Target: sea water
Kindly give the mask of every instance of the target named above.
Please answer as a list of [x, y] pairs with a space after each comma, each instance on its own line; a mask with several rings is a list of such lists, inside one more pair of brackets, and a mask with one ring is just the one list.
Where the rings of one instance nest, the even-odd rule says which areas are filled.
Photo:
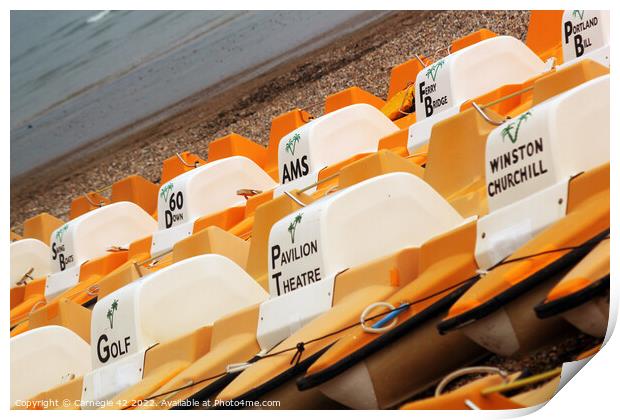
[[219, 82], [243, 72], [244, 78], [233, 79], [235, 83], [240, 83], [267, 71], [286, 60], [309, 51], [383, 16], [387, 12], [341, 11], [13, 11], [11, 15], [11, 136], [11, 179], [47, 164], [63, 165], [60, 157], [72, 152], [95, 146], [98, 140], [119, 132], [164, 111], [172, 105], [204, 89], [211, 88], [214, 94], [232, 85]]

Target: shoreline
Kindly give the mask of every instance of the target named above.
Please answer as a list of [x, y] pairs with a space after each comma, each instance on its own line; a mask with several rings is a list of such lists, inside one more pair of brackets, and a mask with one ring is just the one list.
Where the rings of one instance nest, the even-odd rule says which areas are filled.
[[[62, 165], [46, 165], [16, 179], [11, 184], [11, 224], [19, 234], [21, 221], [44, 210], [66, 220], [71, 199], [86, 192], [102, 188], [130, 174], [137, 173], [152, 181], [158, 180], [162, 160], [174, 154], [185, 150], [197, 153], [206, 158], [206, 147], [211, 140], [234, 132], [265, 145], [268, 137], [269, 127], [272, 118], [295, 107], [304, 108], [315, 116], [321, 116], [325, 96], [345, 88], [356, 85], [380, 97], [386, 97], [391, 68], [418, 53], [430, 55], [453, 39], [484, 27], [500, 34], [508, 34], [524, 40], [530, 12], [478, 11], [440, 11], [414, 12], [400, 11], [391, 13], [359, 29], [329, 42], [324, 46], [289, 59], [284, 56], [274, 70], [259, 74], [261, 65], [232, 78], [242, 81], [232, 88], [216, 91], [212, 88], [194, 94], [152, 118], [134, 122], [119, 133], [113, 133], [72, 153], [73, 158]], [[221, 86], [235, 82], [229, 78]]]

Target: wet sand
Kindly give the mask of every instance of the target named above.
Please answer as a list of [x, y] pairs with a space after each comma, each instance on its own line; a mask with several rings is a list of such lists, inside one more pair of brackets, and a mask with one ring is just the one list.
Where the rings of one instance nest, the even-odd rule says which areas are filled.
[[[480, 11], [442, 12], [395, 12], [382, 20], [313, 52], [280, 66], [277, 70], [251, 80], [233, 89], [213, 96], [207, 91], [198, 93], [167, 110], [163, 119], [154, 125], [149, 121], [138, 121], [126, 130], [132, 134], [123, 137], [122, 131], [98, 142], [97, 146], [80, 151], [76, 159], [66, 158], [62, 164], [50, 166], [20, 178], [11, 185], [11, 224], [18, 233], [24, 219], [45, 211], [67, 220], [71, 199], [89, 191], [100, 189], [125, 176], [136, 173], [154, 181], [159, 179], [162, 160], [178, 152], [187, 150], [205, 156], [208, 143], [214, 139], [234, 132], [266, 145], [271, 118], [296, 107], [305, 108], [315, 116], [321, 115], [325, 97], [347, 87], [358, 86], [380, 97], [386, 98], [391, 67], [411, 58], [415, 53], [432, 56], [435, 51], [449, 44], [451, 40], [481, 28], [487, 28], [501, 34], [511, 35], [524, 40], [529, 19], [529, 12]], [[111, 138], [119, 138], [123, 140], [111, 143]]]

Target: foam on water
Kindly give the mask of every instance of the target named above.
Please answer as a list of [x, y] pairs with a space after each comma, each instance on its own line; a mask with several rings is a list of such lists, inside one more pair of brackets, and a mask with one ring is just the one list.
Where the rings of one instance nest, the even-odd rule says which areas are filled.
[[92, 16], [86, 20], [86, 23], [94, 23], [100, 20], [106, 16], [110, 13], [110, 10], [106, 10]]

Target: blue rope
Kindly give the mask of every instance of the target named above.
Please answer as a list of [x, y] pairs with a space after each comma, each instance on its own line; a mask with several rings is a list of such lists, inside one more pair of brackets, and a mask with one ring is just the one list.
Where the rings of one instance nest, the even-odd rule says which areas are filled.
[[371, 328], [381, 328], [388, 324], [402, 312], [409, 307], [409, 305], [405, 303], [404, 303], [395, 310], [391, 312], [384, 317], [373, 324]]

